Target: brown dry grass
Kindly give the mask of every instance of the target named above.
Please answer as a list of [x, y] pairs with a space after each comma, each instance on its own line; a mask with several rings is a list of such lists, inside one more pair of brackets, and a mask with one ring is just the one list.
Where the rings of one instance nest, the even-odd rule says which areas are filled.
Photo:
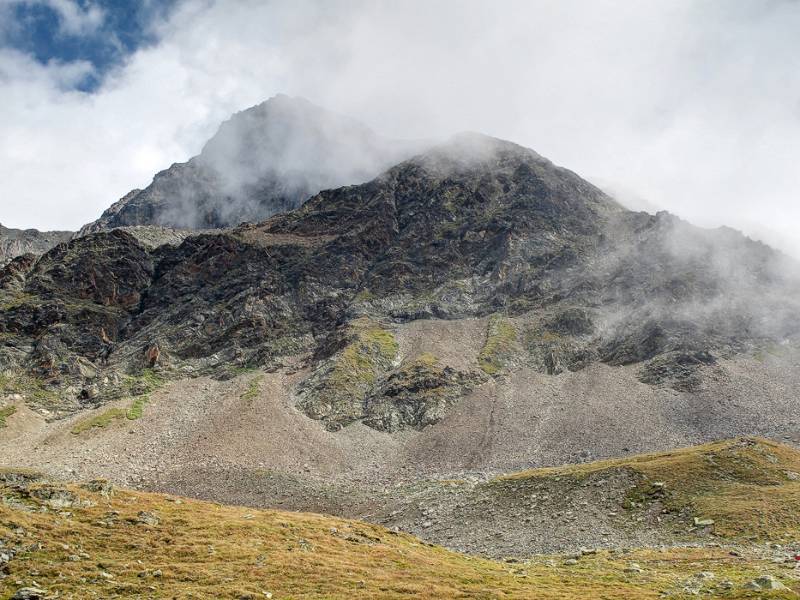
[[580, 476], [606, 470], [625, 469], [642, 475], [645, 486], [653, 482], [662, 482], [669, 493], [667, 504], [674, 510], [687, 509], [699, 517], [714, 520], [714, 534], [730, 538], [753, 537], [764, 539], [777, 539], [800, 536], [800, 452], [793, 448], [766, 439], [745, 438], [722, 441], [666, 452], [560, 467], [533, 470], [511, 475], [504, 478]]
[[[5, 502], [0, 505], [0, 540], [20, 551], [8, 566], [8, 576], [0, 580], [0, 597], [7, 598], [20, 586], [38, 584], [60, 598], [207, 598], [224, 599], [271, 598], [448, 598], [635, 599], [658, 598], [663, 591], [680, 590], [684, 581], [698, 571], [714, 570], [718, 581], [729, 579], [735, 583], [734, 591], [715, 590], [716, 597], [753, 598], [741, 590], [741, 583], [775, 566], [764, 562], [732, 556], [721, 549], [680, 549], [661, 552], [644, 550], [625, 555], [603, 553], [583, 558], [573, 567], [541, 557], [527, 563], [502, 563], [466, 556], [426, 544], [407, 534], [395, 534], [377, 526], [311, 514], [251, 510], [157, 494], [120, 490], [110, 496], [71, 485], [57, 485], [80, 499], [74, 506], [54, 508], [37, 498], [37, 489], [53, 489], [52, 484], [41, 483], [0, 489]], [[146, 525], [139, 519], [142, 511], [158, 516], [158, 525]], [[642, 574], [629, 574], [623, 569], [632, 560], [644, 567]], [[789, 592], [777, 592], [757, 597], [790, 598]]]

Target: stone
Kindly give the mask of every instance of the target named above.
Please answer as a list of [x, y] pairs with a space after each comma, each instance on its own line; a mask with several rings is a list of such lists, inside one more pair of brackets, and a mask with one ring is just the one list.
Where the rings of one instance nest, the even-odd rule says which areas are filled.
[[775, 591], [786, 590], [790, 589], [772, 575], [766, 574], [767, 575], [762, 575], [747, 583], [744, 587], [750, 590], [772, 590]]
[[157, 526], [160, 522], [159, 517], [153, 513], [148, 511], [140, 511], [137, 515], [137, 522], [141, 524], [152, 526]]
[[641, 573], [643, 572], [643, 568], [637, 563], [630, 563], [624, 570], [625, 573]]
[[110, 497], [113, 493], [113, 485], [107, 479], [94, 479], [82, 485], [83, 488], [94, 493], [99, 493], [105, 497]]
[[35, 587], [25, 587], [16, 591], [10, 600], [44, 600], [47, 594], [45, 590]]
[[712, 572], [707, 571], [703, 571], [696, 574], [695, 576], [697, 579], [701, 579], [710, 580], [715, 578], [715, 574]]

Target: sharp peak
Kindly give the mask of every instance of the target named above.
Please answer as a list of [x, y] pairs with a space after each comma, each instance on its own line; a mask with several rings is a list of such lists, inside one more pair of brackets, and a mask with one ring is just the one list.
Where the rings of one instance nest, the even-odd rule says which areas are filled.
[[221, 124], [217, 134], [226, 128], [244, 125], [249, 127], [252, 123], [271, 122], [288, 123], [303, 127], [318, 125], [336, 127], [359, 132], [365, 135], [376, 136], [375, 132], [368, 126], [357, 119], [319, 105], [303, 97], [283, 94], [277, 94], [262, 102], [233, 114]]
[[320, 106], [315, 104], [306, 98], [301, 96], [293, 96], [283, 93], [278, 93], [251, 108], [274, 106], [293, 106], [306, 107], [323, 108]]
[[343, 118], [348, 118], [342, 115], [315, 103], [302, 96], [292, 96], [282, 93], [278, 93], [264, 101], [250, 107], [237, 112], [232, 115], [234, 119], [239, 115], [259, 113], [268, 113], [274, 111], [289, 114], [295, 114], [305, 116], [312, 114], [321, 115], [334, 115]]

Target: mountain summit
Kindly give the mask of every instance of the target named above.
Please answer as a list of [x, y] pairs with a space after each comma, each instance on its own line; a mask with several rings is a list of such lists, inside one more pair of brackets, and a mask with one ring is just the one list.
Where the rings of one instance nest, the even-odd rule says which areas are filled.
[[385, 140], [358, 122], [323, 109], [304, 99], [278, 95], [262, 103], [237, 114], [223, 124], [198, 155], [157, 174], [147, 188], [130, 192], [103, 213], [98, 220], [83, 227], [80, 234], [123, 226], [152, 225], [193, 229], [203, 229], [233, 226], [245, 221], [260, 221], [276, 213], [293, 209], [320, 190], [369, 180], [386, 168], [411, 154], [415, 144]]

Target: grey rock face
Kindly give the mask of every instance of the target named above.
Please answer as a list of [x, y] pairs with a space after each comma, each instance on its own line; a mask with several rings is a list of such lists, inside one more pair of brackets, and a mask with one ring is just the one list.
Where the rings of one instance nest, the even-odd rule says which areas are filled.
[[[46, 390], [56, 390], [48, 409], [62, 413], [100, 402], [146, 369], [158, 369], [166, 378], [205, 373], [221, 377], [243, 365], [282, 369], [290, 357], [302, 357], [311, 374], [297, 390], [298, 407], [333, 429], [359, 420], [379, 429], [421, 428], [435, 421], [476, 383], [475, 374], [454, 372], [431, 361], [406, 369], [388, 332], [391, 324], [435, 317], [447, 320], [505, 314], [487, 334], [482, 357], [471, 363], [493, 377], [524, 364], [551, 375], [584, 369], [593, 362], [641, 365], [641, 381], [693, 391], [702, 385], [698, 373], [713, 366], [715, 358], [797, 339], [800, 332], [800, 283], [794, 266], [767, 247], [729, 230], [702, 230], [669, 215], [630, 212], [577, 175], [516, 144], [469, 133], [393, 167], [368, 183], [323, 191], [299, 208], [257, 224], [185, 237], [180, 244], [148, 244], [128, 230], [107, 231], [72, 240], [9, 275], [9, 288], [2, 292], [0, 367], [21, 370], [47, 384], [33, 398], [47, 398]], [[370, 323], [354, 341], [349, 333], [361, 318]], [[500, 326], [509, 317], [521, 327]]]
[[0, 224], [0, 267], [4, 266], [16, 257], [26, 254], [40, 255], [49, 250], [58, 244], [67, 241], [74, 233], [66, 231], [40, 231], [33, 229], [22, 230], [7, 228]]
[[223, 124], [199, 154], [185, 163], [178, 163], [157, 174], [145, 190], [133, 190], [104, 212], [100, 219], [83, 227], [80, 235], [116, 227], [138, 225], [156, 225], [175, 228], [206, 229], [233, 226], [245, 221], [261, 221], [274, 214], [294, 209], [320, 190], [364, 182], [412, 153], [417, 145], [385, 140], [358, 122], [327, 111], [303, 99], [280, 95], [237, 114]]

